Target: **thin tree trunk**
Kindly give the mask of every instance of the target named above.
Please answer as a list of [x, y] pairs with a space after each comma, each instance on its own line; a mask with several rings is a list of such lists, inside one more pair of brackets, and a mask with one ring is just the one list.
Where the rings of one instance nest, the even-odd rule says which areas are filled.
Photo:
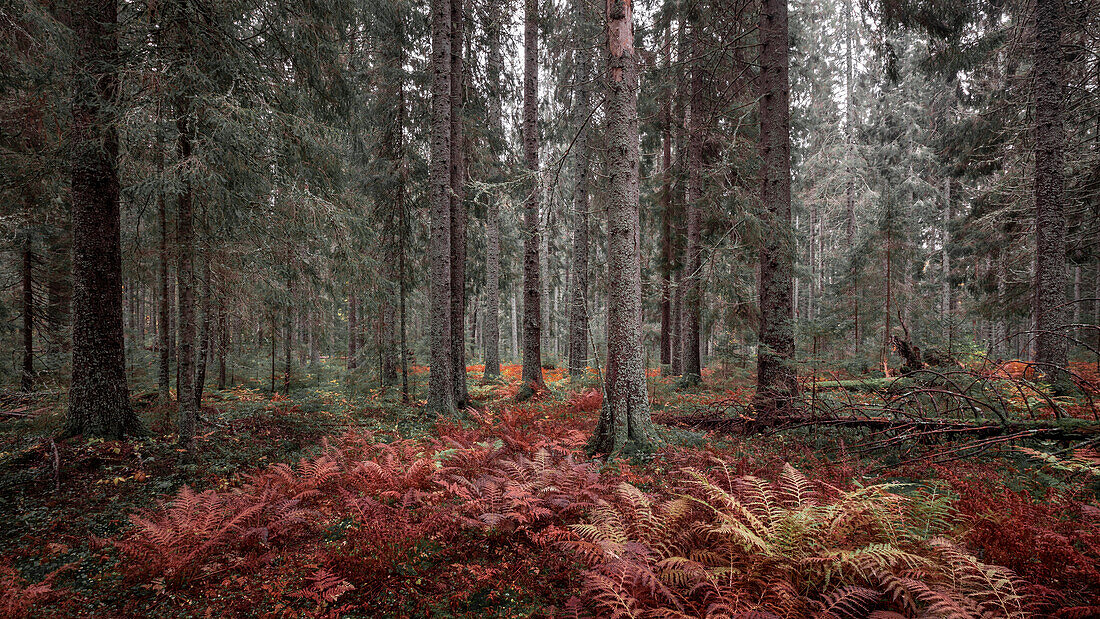
[[633, 36], [631, 0], [607, 0], [609, 63], [607, 117], [609, 193], [608, 200], [608, 307], [607, 361], [604, 404], [590, 448], [595, 453], [618, 454], [629, 446], [641, 449], [649, 449], [656, 437], [649, 410], [645, 358], [642, 345], [642, 318], [640, 256], [639, 184], [639, 152], [637, 102], [638, 78]]
[[539, 183], [537, 108], [538, 84], [538, 43], [537, 0], [525, 0], [524, 21], [523, 141], [525, 158], [530, 176], [524, 212], [523, 333], [523, 349], [521, 398], [530, 397], [536, 390], [545, 389], [541, 365], [541, 340], [542, 320], [540, 304], [541, 289], [540, 280]]
[[[429, 292], [430, 298], [438, 301], [451, 299], [452, 270], [451, 265], [451, 153], [451, 41], [451, 0], [431, 0], [432, 72], [432, 94], [430, 194]], [[451, 305], [448, 301], [432, 303], [430, 307], [430, 370], [427, 409], [434, 414], [450, 414], [454, 409], [454, 402]]]
[[703, 145], [705, 126], [703, 103], [702, 29], [698, 6], [694, 4], [689, 9], [688, 19], [691, 42], [689, 47], [695, 60], [691, 65], [690, 100], [687, 117], [688, 135], [688, 180], [686, 198], [687, 234], [684, 304], [683, 316], [682, 367], [683, 383], [690, 385], [701, 381], [700, 336], [702, 297], [701, 248], [701, 206], [703, 191], [702, 167]]
[[856, 225], [854, 192], [855, 188], [854, 170], [852, 161], [854, 156], [854, 139], [855, 107], [852, 102], [854, 90], [853, 73], [853, 61], [852, 0], [845, 0], [845, 15], [844, 19], [845, 35], [845, 77], [846, 95], [845, 104], [846, 178], [846, 247], [849, 257], [850, 298], [853, 324], [852, 331], [852, 348], [854, 356], [859, 356], [861, 336], [859, 326], [859, 300], [853, 254], [855, 246], [855, 237]]
[[348, 334], [347, 369], [350, 370], [356, 369], [358, 364], [358, 315], [357, 298], [354, 293], [349, 293], [348, 300]]
[[22, 286], [23, 320], [22, 324], [23, 358], [20, 389], [23, 392], [31, 392], [34, 388], [34, 347], [33, 334], [36, 310], [33, 289], [33, 266], [35, 257], [32, 248], [29, 231], [27, 231], [27, 237], [24, 241], [24, 248], [22, 254]]
[[294, 322], [293, 318], [294, 314], [294, 302], [295, 290], [292, 282], [288, 282], [288, 290], [291, 300], [291, 305], [284, 310], [284, 327], [283, 331], [284, 341], [284, 360], [283, 383], [283, 394], [288, 396], [290, 392], [293, 363], [293, 354], [295, 341]]
[[212, 301], [211, 262], [210, 247], [206, 245], [202, 252], [202, 283], [203, 287], [201, 304], [202, 320], [199, 336], [198, 352], [196, 359], [195, 381], [193, 394], [196, 410], [201, 411], [202, 399], [205, 384], [207, 365], [210, 354], [211, 343], [212, 311]]
[[953, 217], [953, 205], [951, 191], [951, 181], [948, 177], [944, 182], [944, 191], [945, 201], [944, 220], [942, 232], [942, 247], [941, 251], [942, 261], [941, 271], [942, 285], [941, 311], [943, 326], [943, 338], [949, 356], [953, 347], [953, 306], [951, 276], [950, 245], [951, 241], [950, 234], [950, 228]]
[[230, 344], [230, 336], [228, 328], [228, 318], [225, 298], [224, 297], [219, 300], [219, 309], [218, 332], [219, 336], [218, 357], [218, 368], [217, 389], [224, 390], [227, 386], [227, 357]]
[[789, 412], [797, 391], [796, 371], [792, 365], [794, 354], [794, 339], [791, 303], [792, 293], [794, 239], [791, 224], [788, 19], [787, 0], [763, 0], [759, 29], [762, 41], [759, 110], [760, 114], [761, 200], [764, 231], [760, 252], [759, 296], [760, 312], [760, 349], [758, 355], [757, 389], [753, 404], [762, 418]]
[[587, 300], [588, 296], [589, 196], [589, 176], [588, 125], [590, 112], [590, 93], [591, 67], [587, 25], [589, 21], [584, 0], [575, 0], [573, 10], [578, 32], [581, 39], [576, 53], [576, 98], [574, 104], [573, 116], [576, 135], [573, 146], [575, 183], [573, 201], [572, 257], [570, 277], [571, 297], [569, 308], [569, 373], [573, 380], [583, 380], [588, 363], [588, 323]]
[[1064, 196], [1064, 159], [1065, 129], [1063, 125], [1063, 103], [1064, 61], [1061, 43], [1064, 16], [1061, 0], [1035, 0], [1036, 42], [1033, 75], [1036, 126], [1035, 137], [1036, 279], [1036, 361], [1041, 371], [1059, 383], [1063, 382], [1062, 372], [1067, 360], [1065, 271], [1066, 265]]
[[[196, 327], [194, 285], [194, 245], [192, 191], [189, 180], [181, 180], [181, 190], [177, 197], [177, 275], [179, 290], [179, 326], [177, 399], [179, 403], [179, 442], [190, 449], [193, 445], [197, 424], [197, 410], [192, 396], [195, 374], [195, 343], [197, 331]], [[176, 103], [177, 147], [179, 162], [187, 162], [191, 156], [191, 140], [188, 123], [188, 99], [182, 94]]]
[[[483, 321], [484, 364], [483, 381], [497, 380], [500, 375], [500, 257], [500, 221], [499, 204], [504, 196], [503, 192], [495, 192], [489, 198], [486, 215], [486, 314]], [[493, 180], [500, 180], [502, 176], [502, 158], [498, 148], [505, 138], [502, 115], [502, 86], [503, 66], [502, 43], [503, 2], [496, 0], [489, 3], [489, 21], [486, 28], [489, 46], [487, 67], [489, 118], [493, 132], [490, 146], [493, 150], [491, 157], [494, 169]]]
[[487, 275], [486, 287], [487, 291], [486, 312], [483, 329], [484, 345], [484, 362], [485, 368], [483, 376], [485, 381], [496, 380], [500, 375], [499, 338], [499, 303], [500, 245], [499, 207], [494, 195], [487, 206], [486, 223], [487, 249], [486, 247]]
[[[671, 318], [672, 306], [672, 269], [673, 261], [672, 216], [672, 88], [667, 88], [662, 103], [662, 184], [660, 197], [662, 206], [661, 217], [662, 285], [660, 311], [660, 358], [662, 374], [670, 373], [672, 354]], [[665, 52], [665, 71], [671, 73], [672, 57], [672, 36], [670, 19], [666, 33]]]
[[464, 150], [463, 43], [465, 17], [462, 0], [450, 0], [451, 21], [450, 70], [450, 126], [451, 130], [450, 151], [450, 177], [451, 187], [450, 248], [451, 358], [453, 375], [454, 405], [458, 408], [466, 407], [468, 398], [466, 367], [465, 332], [466, 301], [465, 280], [466, 245], [465, 174]]

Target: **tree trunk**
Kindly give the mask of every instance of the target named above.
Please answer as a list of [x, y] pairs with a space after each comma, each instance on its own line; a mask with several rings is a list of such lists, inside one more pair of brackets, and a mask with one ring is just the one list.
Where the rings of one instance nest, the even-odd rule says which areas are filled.
[[27, 237], [24, 241], [24, 249], [22, 253], [22, 285], [23, 321], [22, 325], [23, 357], [20, 390], [24, 392], [31, 392], [34, 388], [34, 366], [33, 362], [34, 350], [33, 333], [36, 310], [33, 289], [33, 273], [34, 255], [32, 249], [29, 230], [26, 230]]
[[283, 330], [284, 340], [284, 360], [283, 383], [283, 394], [289, 396], [291, 383], [295, 337], [294, 327], [295, 325], [293, 318], [294, 314], [294, 288], [292, 282], [288, 282], [288, 290], [291, 299], [291, 303], [284, 311], [284, 326]]
[[753, 402], [761, 418], [789, 413], [798, 388], [793, 365], [794, 343], [792, 312], [793, 247], [794, 241], [791, 226], [789, 79], [787, 0], [763, 0], [759, 29], [762, 41], [760, 82], [761, 96], [759, 100], [761, 172], [761, 201], [764, 232], [760, 252], [759, 296], [760, 314], [757, 391]]
[[852, 349], [854, 357], [860, 355], [859, 300], [853, 254], [855, 247], [855, 234], [856, 228], [854, 167], [852, 162], [854, 155], [854, 139], [855, 107], [852, 102], [854, 92], [853, 71], [853, 59], [852, 0], [845, 0], [845, 15], [844, 19], [845, 35], [845, 75], [846, 97], [845, 102], [846, 178], [846, 246], [849, 262], [850, 296], [853, 325], [852, 330]]
[[450, 224], [450, 255], [451, 283], [450, 292], [451, 314], [451, 358], [453, 375], [454, 405], [458, 408], [466, 407], [468, 398], [466, 367], [465, 332], [466, 301], [465, 280], [466, 246], [465, 173], [464, 150], [463, 43], [465, 17], [462, 0], [450, 0], [451, 21], [450, 70], [450, 125], [451, 131], [450, 152], [451, 213]]
[[587, 309], [588, 287], [589, 205], [589, 176], [588, 125], [590, 112], [590, 83], [591, 77], [589, 43], [587, 35], [589, 21], [584, 0], [575, 0], [573, 9], [578, 33], [582, 36], [576, 53], [575, 81], [576, 93], [573, 114], [576, 135], [573, 146], [575, 183], [573, 201], [572, 257], [570, 278], [571, 296], [569, 307], [569, 374], [574, 381], [584, 379], [588, 362], [588, 314]]
[[[177, 197], [177, 278], [179, 290], [179, 324], [177, 400], [179, 404], [179, 442], [189, 449], [193, 447], [198, 413], [193, 396], [195, 372], [196, 308], [194, 289], [194, 245], [192, 191], [190, 181], [186, 178], [181, 181], [181, 190]], [[180, 95], [176, 101], [177, 148], [179, 162], [188, 162], [191, 156], [191, 138], [188, 124], [189, 102], [185, 95]]]
[[201, 412], [202, 402], [202, 397], [205, 386], [207, 363], [210, 356], [212, 317], [212, 304], [211, 259], [211, 248], [207, 245], [202, 252], [202, 284], [203, 288], [201, 306], [202, 319], [199, 337], [198, 353], [196, 357], [196, 365], [193, 397], [196, 410]]
[[499, 206], [495, 196], [490, 198], [486, 215], [486, 228], [487, 246], [486, 250], [487, 270], [486, 290], [487, 288], [486, 315], [483, 321], [484, 357], [484, 368], [483, 379], [489, 381], [498, 379], [500, 375], [499, 336], [499, 303], [500, 245]]
[[[489, 198], [486, 215], [486, 314], [483, 320], [484, 369], [483, 380], [487, 382], [498, 379], [500, 375], [500, 294], [500, 223], [499, 204], [504, 196], [503, 192], [495, 192]], [[493, 134], [489, 144], [492, 149], [491, 159], [494, 167], [493, 180], [498, 182], [502, 176], [502, 159], [499, 147], [505, 139], [502, 115], [502, 84], [503, 66], [502, 43], [503, 2], [496, 0], [489, 3], [489, 16], [486, 28], [489, 46], [487, 68], [489, 119]]]
[[1066, 265], [1064, 196], [1064, 157], [1065, 129], [1063, 125], [1063, 102], [1064, 60], [1060, 44], [1064, 18], [1061, 0], [1035, 0], [1036, 36], [1033, 75], [1033, 98], [1035, 102], [1035, 173], [1034, 188], [1036, 215], [1036, 361], [1041, 371], [1056, 382], [1063, 382], [1062, 371], [1067, 361], [1066, 304]]
[[691, 65], [690, 100], [687, 117], [688, 145], [688, 180], [686, 196], [687, 238], [684, 290], [682, 325], [682, 364], [683, 384], [690, 385], [701, 381], [700, 338], [700, 328], [702, 297], [701, 250], [701, 206], [703, 190], [702, 167], [703, 145], [705, 126], [703, 103], [702, 29], [698, 5], [692, 5], [689, 9], [688, 19], [691, 42], [689, 47], [695, 60]]
[[538, 86], [538, 45], [537, 0], [525, 0], [524, 21], [523, 141], [525, 158], [530, 175], [524, 212], [523, 333], [522, 385], [520, 395], [521, 399], [532, 396], [534, 392], [545, 388], [541, 365], [540, 250], [539, 213], [539, 177], [537, 108]]
[[227, 386], [227, 357], [230, 344], [230, 336], [228, 328], [228, 314], [226, 306], [226, 301], [223, 295], [219, 302], [219, 311], [218, 332], [219, 336], [218, 357], [218, 366], [217, 389], [224, 390]]
[[430, 370], [427, 409], [434, 414], [448, 414], [454, 411], [454, 399], [451, 320], [452, 310], [450, 303], [452, 275], [451, 262], [451, 152], [451, 16], [451, 0], [431, 0], [432, 72], [432, 92], [430, 193], [429, 296], [438, 301], [430, 304]]
[[652, 448], [656, 435], [650, 416], [646, 386], [646, 369], [642, 341], [639, 196], [639, 150], [637, 104], [638, 77], [633, 37], [631, 0], [607, 0], [609, 62], [607, 118], [609, 191], [608, 202], [608, 309], [607, 360], [604, 404], [590, 448], [595, 453], [618, 454], [627, 448], [644, 450]]
[[357, 299], [355, 293], [349, 293], [348, 298], [348, 333], [347, 370], [356, 370], [358, 363], [358, 315]]
[[942, 263], [941, 269], [942, 287], [941, 312], [943, 327], [943, 338], [948, 355], [950, 355], [953, 347], [953, 317], [952, 312], [953, 308], [950, 253], [949, 249], [951, 241], [950, 236], [950, 228], [953, 217], [953, 207], [951, 191], [951, 179], [944, 179], [944, 220], [942, 232], [942, 247], [941, 251]]
[[115, 0], [93, 0], [73, 4], [71, 17], [76, 46], [70, 151], [71, 155], [71, 202], [73, 233], [73, 346], [72, 369], [65, 434], [113, 437], [144, 431], [130, 404], [127, 384], [122, 317], [122, 291], [117, 128], [112, 108], [118, 89], [117, 7]]

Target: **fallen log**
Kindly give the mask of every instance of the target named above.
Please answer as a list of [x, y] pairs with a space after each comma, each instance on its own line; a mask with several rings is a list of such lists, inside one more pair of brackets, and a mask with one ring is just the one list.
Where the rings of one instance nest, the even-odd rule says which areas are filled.
[[[904, 440], [923, 438], [963, 436], [977, 438], [1014, 435], [1019, 437], [1059, 441], [1074, 441], [1087, 440], [1100, 436], [1100, 423], [1090, 420], [1068, 419], [1044, 421], [1017, 421], [1002, 423], [995, 420], [970, 422], [941, 419], [900, 419], [880, 417], [819, 417], [797, 416], [777, 418], [765, 421], [742, 415], [735, 417], [705, 414], [678, 417], [662, 421], [667, 425], [674, 425], [695, 430], [745, 435], [759, 433], [768, 434], [808, 427], [821, 428], [863, 428], [878, 434], [898, 434]], [[897, 436], [890, 443], [901, 442]]]

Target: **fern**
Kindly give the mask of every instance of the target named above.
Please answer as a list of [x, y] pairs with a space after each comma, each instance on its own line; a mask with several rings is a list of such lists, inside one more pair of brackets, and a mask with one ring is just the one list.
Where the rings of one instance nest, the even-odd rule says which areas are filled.
[[[586, 584], [594, 613], [626, 616], [645, 608], [646, 613], [671, 616], [683, 612], [697, 616], [720, 613], [728, 617], [751, 609], [789, 616], [866, 617], [874, 613], [926, 614], [946, 617], [1023, 616], [1023, 600], [1015, 577], [1005, 568], [985, 565], [945, 540], [920, 535], [922, 528], [904, 520], [907, 514], [940, 510], [938, 505], [913, 508], [910, 504], [923, 498], [894, 495], [892, 486], [870, 486], [842, 493], [826, 503], [810, 481], [788, 464], [775, 483], [745, 475], [724, 488], [700, 471], [687, 470], [679, 499], [659, 503], [627, 483], [616, 488], [613, 501], [600, 501], [589, 513], [589, 521], [571, 526], [572, 537], [563, 537], [556, 543], [579, 554], [590, 567]], [[642, 576], [651, 572], [665, 588], [659, 590]]]

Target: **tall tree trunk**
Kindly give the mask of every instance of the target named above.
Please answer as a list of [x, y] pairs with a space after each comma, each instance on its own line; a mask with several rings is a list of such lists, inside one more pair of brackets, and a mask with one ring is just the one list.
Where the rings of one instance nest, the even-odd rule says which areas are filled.
[[486, 216], [486, 235], [487, 239], [486, 258], [487, 277], [486, 286], [487, 292], [486, 315], [483, 321], [484, 357], [484, 370], [483, 377], [485, 381], [497, 380], [500, 375], [499, 336], [499, 310], [500, 240], [499, 206], [495, 196], [488, 202]]
[[575, 74], [576, 92], [573, 114], [576, 135], [573, 146], [575, 183], [573, 201], [572, 257], [570, 278], [571, 296], [569, 307], [569, 371], [572, 380], [582, 380], [585, 374], [588, 362], [588, 315], [587, 308], [588, 286], [589, 206], [589, 176], [588, 125], [590, 112], [590, 91], [591, 69], [588, 33], [589, 18], [584, 0], [575, 0], [573, 9], [580, 40], [576, 52]]
[[607, 361], [604, 402], [595, 433], [588, 445], [594, 453], [617, 454], [629, 446], [641, 449], [649, 449], [657, 437], [650, 416], [646, 383], [646, 368], [642, 342], [639, 195], [639, 150], [637, 104], [638, 77], [633, 37], [631, 0], [607, 0], [609, 60], [607, 120], [609, 192], [608, 201], [608, 302]]
[[953, 217], [952, 187], [950, 178], [945, 178], [944, 183], [944, 220], [942, 232], [942, 239], [943, 245], [941, 250], [942, 264], [941, 268], [942, 286], [941, 312], [943, 324], [943, 338], [948, 354], [951, 354], [953, 346], [953, 305], [951, 277], [950, 245], [951, 241], [950, 234], [950, 228]]
[[856, 279], [857, 277], [854, 258], [856, 224], [855, 207], [855, 181], [853, 161], [854, 151], [854, 139], [855, 107], [852, 102], [854, 93], [853, 70], [853, 59], [852, 0], [845, 0], [844, 26], [845, 30], [845, 76], [846, 96], [845, 103], [846, 181], [846, 247], [849, 262], [850, 296], [852, 319], [852, 350], [854, 356], [859, 356], [861, 336], [859, 326], [859, 299]]
[[34, 347], [33, 334], [36, 310], [33, 289], [33, 266], [35, 258], [32, 249], [30, 234], [28, 229], [22, 254], [22, 287], [23, 321], [22, 325], [23, 357], [20, 390], [24, 392], [31, 392], [34, 388]]
[[65, 433], [117, 438], [144, 430], [130, 405], [127, 385], [122, 317], [122, 290], [117, 127], [113, 109], [118, 88], [117, 6], [115, 0], [91, 0], [72, 5], [71, 21], [76, 43], [70, 151], [71, 155], [71, 205], [73, 229], [73, 347], [72, 370]]
[[682, 268], [678, 265], [674, 272], [673, 294], [671, 310], [670, 328], [671, 334], [670, 342], [671, 356], [671, 375], [680, 376], [683, 372], [683, 313], [684, 308], [683, 299], [683, 291]]
[[1081, 332], [1080, 326], [1082, 318], [1082, 267], [1077, 263], [1074, 267], [1073, 300], [1073, 327], [1070, 332], [1075, 341], [1079, 339]]
[[[197, 333], [195, 312], [196, 308], [194, 289], [194, 242], [192, 192], [190, 181], [185, 178], [181, 182], [181, 190], [177, 197], [177, 276], [179, 291], [179, 325], [177, 398], [179, 405], [178, 431], [180, 443], [189, 448], [193, 447], [198, 412], [192, 395], [195, 375], [195, 342]], [[186, 96], [180, 95], [176, 105], [178, 138], [177, 143], [178, 158], [185, 169], [191, 156], [191, 138], [188, 125], [189, 103]]]
[[792, 292], [794, 240], [791, 225], [791, 206], [788, 22], [787, 0], [763, 0], [759, 29], [762, 41], [760, 82], [761, 96], [759, 101], [761, 170], [761, 203], [764, 231], [760, 252], [759, 297], [760, 313], [757, 392], [753, 402], [761, 418], [790, 412], [798, 389], [793, 365], [794, 341], [792, 310]]
[[698, 383], [701, 379], [700, 337], [702, 293], [701, 252], [701, 206], [703, 191], [702, 162], [705, 125], [703, 103], [702, 29], [698, 6], [694, 4], [689, 8], [688, 15], [690, 46], [694, 60], [691, 65], [690, 100], [687, 117], [688, 133], [688, 180], [686, 198], [687, 234], [684, 303], [683, 318], [682, 363], [683, 383], [688, 385]]
[[219, 335], [218, 358], [218, 366], [217, 389], [224, 390], [227, 386], [227, 357], [230, 344], [230, 336], [228, 328], [228, 315], [224, 293], [219, 301], [218, 333]]
[[295, 290], [292, 282], [288, 281], [288, 290], [291, 300], [291, 305], [287, 306], [284, 312], [284, 326], [283, 330], [284, 342], [283, 394], [288, 396], [290, 392], [293, 363], [293, 358], [295, 342], [294, 321], [294, 302]]
[[[429, 292], [431, 300], [450, 300], [452, 276], [451, 261], [451, 135], [451, 4], [450, 0], [431, 0], [432, 72], [432, 96], [430, 194]], [[434, 302], [430, 306], [430, 370], [427, 409], [434, 414], [448, 414], [454, 411], [454, 399], [451, 319], [452, 309], [449, 302]]]
[[[672, 351], [671, 322], [672, 300], [672, 270], [673, 258], [672, 215], [672, 88], [667, 88], [663, 96], [662, 107], [662, 184], [660, 198], [662, 207], [661, 216], [662, 285], [660, 311], [660, 358], [662, 374], [668, 373], [671, 368]], [[665, 52], [665, 72], [671, 74], [672, 58], [672, 32], [670, 19], [666, 33]]]
[[350, 370], [356, 369], [358, 365], [358, 315], [357, 298], [353, 291], [348, 296], [348, 334], [347, 369]]
[[1064, 56], [1061, 47], [1061, 36], [1064, 23], [1062, 0], [1035, 0], [1036, 36], [1033, 75], [1033, 98], [1035, 102], [1035, 174], [1034, 187], [1036, 215], [1036, 361], [1041, 371], [1059, 384], [1065, 381], [1062, 371], [1067, 361], [1066, 316], [1066, 258], [1065, 237], [1066, 223], [1064, 211], [1064, 158], [1065, 130], [1063, 123]]
[[[499, 204], [503, 197], [503, 192], [495, 192], [489, 198], [486, 215], [486, 314], [483, 321], [484, 368], [483, 381], [497, 380], [500, 375], [500, 298], [499, 294], [500, 278], [500, 223]], [[505, 138], [502, 115], [502, 84], [503, 66], [502, 43], [503, 1], [494, 0], [489, 3], [489, 16], [486, 28], [489, 46], [487, 68], [489, 119], [493, 132], [490, 145], [493, 150], [491, 157], [494, 169], [493, 180], [498, 182], [502, 177], [502, 154], [499, 149]]]
[[202, 297], [201, 306], [202, 320], [199, 334], [198, 353], [196, 357], [196, 365], [193, 395], [196, 410], [201, 411], [203, 393], [205, 386], [207, 363], [210, 356], [211, 340], [211, 330], [213, 319], [211, 269], [211, 249], [206, 242], [201, 255], [202, 265]]
[[465, 407], [468, 400], [466, 367], [465, 332], [466, 301], [465, 280], [466, 246], [465, 173], [464, 149], [463, 52], [463, 41], [465, 17], [462, 0], [450, 0], [451, 19], [450, 72], [450, 101], [451, 107], [450, 124], [451, 130], [450, 153], [451, 188], [450, 201], [451, 209], [450, 228], [451, 232], [450, 257], [451, 281], [450, 295], [451, 305], [451, 356], [453, 376], [454, 405], [459, 408]]
[[521, 398], [530, 396], [537, 390], [545, 388], [541, 365], [541, 312], [539, 204], [538, 114], [538, 43], [537, 0], [525, 0], [524, 21], [523, 141], [525, 158], [530, 176], [524, 212], [523, 317], [522, 385], [520, 393]]

